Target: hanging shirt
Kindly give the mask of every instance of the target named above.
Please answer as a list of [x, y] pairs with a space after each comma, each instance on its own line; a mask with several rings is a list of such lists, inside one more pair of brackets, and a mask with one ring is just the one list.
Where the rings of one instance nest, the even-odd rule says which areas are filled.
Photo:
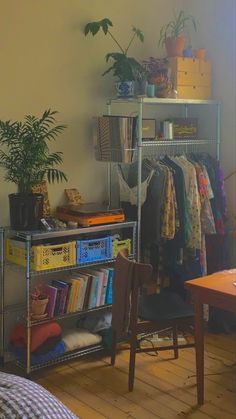
[[216, 232], [215, 223], [213, 214], [211, 206], [210, 200], [214, 198], [214, 195], [211, 186], [209, 177], [206, 169], [204, 165], [202, 167], [206, 182], [206, 194], [205, 198], [202, 203], [201, 214], [201, 218], [202, 232], [205, 234], [215, 234]]
[[[117, 167], [119, 183], [120, 191], [120, 200], [124, 202], [128, 202], [133, 205], [137, 205], [138, 201], [138, 186], [136, 186], [130, 187], [124, 178], [121, 170], [119, 166]], [[154, 172], [154, 170], [151, 170], [149, 174], [145, 180], [141, 183], [140, 195], [141, 205], [143, 205], [146, 200], [147, 194], [147, 188]]]
[[141, 225], [142, 229], [141, 231], [142, 245], [145, 246], [149, 246], [153, 244], [159, 244], [161, 237], [161, 226], [162, 208], [165, 194], [165, 190], [167, 178], [166, 172], [164, 168], [160, 163], [156, 162], [150, 162], [155, 170], [153, 175], [148, 186], [147, 193], [147, 198], [142, 208], [142, 221]]
[[174, 179], [175, 190], [177, 203], [178, 212], [179, 220], [179, 230], [178, 234], [179, 244], [183, 247], [190, 238], [192, 233], [191, 226], [189, 219], [188, 205], [187, 201], [185, 184], [183, 172], [182, 168], [174, 161], [174, 157], [165, 156], [164, 163], [167, 163], [174, 171], [173, 175]]
[[165, 194], [163, 209], [162, 225], [161, 236], [166, 239], [173, 239], [177, 230], [176, 219], [177, 206], [176, 203], [176, 197], [175, 193], [173, 175], [170, 169], [166, 167], [167, 173], [167, 180]]
[[188, 188], [186, 192], [188, 203], [190, 220], [192, 227], [192, 235], [187, 243], [187, 247], [194, 249], [201, 249], [201, 222], [200, 217], [201, 207], [200, 198], [198, 190], [197, 177], [195, 168], [193, 164], [189, 162], [185, 156], [181, 156], [176, 159], [181, 165], [184, 169], [184, 177], [187, 171], [187, 177], [186, 184]]

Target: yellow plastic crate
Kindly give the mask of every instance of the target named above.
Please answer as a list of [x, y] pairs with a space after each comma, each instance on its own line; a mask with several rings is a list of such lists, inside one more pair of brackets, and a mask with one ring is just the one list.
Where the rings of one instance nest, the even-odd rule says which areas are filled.
[[129, 256], [131, 252], [131, 239], [126, 239], [121, 241], [119, 240], [114, 240], [112, 244], [112, 250], [113, 258], [116, 258], [119, 252], [120, 251], [126, 249], [128, 253]]
[[[67, 243], [51, 245], [46, 245], [32, 246], [31, 251], [31, 264], [30, 266], [32, 270], [40, 271], [43, 270], [61, 268], [74, 265], [76, 264], [76, 244], [75, 240]], [[25, 243], [16, 240], [8, 239], [6, 241], [6, 259], [11, 262], [24, 266], [26, 266], [26, 256]]]

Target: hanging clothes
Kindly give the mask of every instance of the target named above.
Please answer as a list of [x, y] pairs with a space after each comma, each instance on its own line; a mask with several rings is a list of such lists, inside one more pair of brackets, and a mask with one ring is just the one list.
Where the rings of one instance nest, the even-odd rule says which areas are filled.
[[165, 197], [165, 193], [167, 181], [167, 173], [164, 167], [160, 163], [153, 161], [149, 161], [145, 160], [144, 163], [144, 167], [152, 167], [155, 169], [151, 180], [148, 186], [147, 193], [147, 198], [142, 208], [141, 236], [142, 238], [142, 247], [148, 247], [154, 244], [158, 244], [161, 239], [162, 218], [163, 208], [163, 204]]
[[[224, 228], [225, 201], [222, 177], [218, 162], [205, 153], [192, 153], [188, 155], [172, 156], [165, 156], [158, 159], [144, 159], [142, 163], [142, 183], [146, 192], [146, 199], [142, 198], [141, 203], [141, 253], [146, 262], [150, 262], [154, 268], [155, 276], [161, 284], [167, 284], [184, 296], [184, 280], [192, 279], [208, 273], [209, 258], [208, 253], [209, 242], [208, 237], [212, 237], [214, 242], [215, 233]], [[129, 188], [137, 187], [137, 165], [133, 164], [129, 168], [126, 177]], [[129, 203], [130, 207], [135, 208], [137, 217], [137, 206]]]
[[172, 171], [166, 166], [164, 168], [166, 171], [167, 180], [166, 184], [164, 200], [162, 219], [162, 225], [161, 234], [162, 238], [167, 239], [173, 239], [179, 227], [179, 222], [178, 215], [176, 198]]
[[192, 229], [191, 235], [187, 243], [187, 247], [195, 249], [201, 249], [201, 230], [200, 211], [201, 209], [200, 200], [197, 181], [196, 172], [194, 165], [187, 160], [186, 156], [181, 156], [175, 158], [176, 163], [179, 164], [183, 171], [185, 182], [186, 192], [188, 205], [189, 221], [191, 225], [191, 231]]
[[[117, 166], [118, 175], [120, 191], [120, 200], [124, 202], [128, 202], [132, 205], [137, 205], [138, 197], [138, 187], [137, 185], [132, 187], [127, 183], [123, 176], [122, 170], [121, 170], [120, 166]], [[147, 194], [147, 189], [151, 179], [154, 172], [152, 169], [144, 181], [142, 181], [141, 186], [140, 195], [141, 205], [143, 205], [146, 200]]]
[[224, 178], [223, 173], [218, 160], [215, 159], [208, 154], [201, 153], [199, 156], [200, 161], [205, 165], [210, 181], [214, 196], [211, 200], [211, 205], [215, 223], [216, 233], [224, 235], [225, 233], [225, 229], [224, 225], [226, 218], [226, 197], [224, 187]]
[[163, 160], [164, 164], [165, 163], [173, 169], [173, 174], [175, 191], [178, 211], [179, 221], [179, 229], [177, 233], [180, 244], [184, 246], [186, 242], [190, 239], [191, 235], [191, 225], [189, 219], [187, 204], [186, 190], [184, 186], [184, 178], [182, 169], [169, 157], [167, 155]]

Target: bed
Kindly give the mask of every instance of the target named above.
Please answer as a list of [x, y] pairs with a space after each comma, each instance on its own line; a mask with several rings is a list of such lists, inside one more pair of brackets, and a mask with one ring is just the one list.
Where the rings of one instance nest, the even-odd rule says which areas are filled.
[[74, 419], [78, 418], [61, 402], [49, 392], [40, 385], [24, 378], [11, 374], [0, 372], [0, 419], [52, 419], [56, 418], [61, 419]]

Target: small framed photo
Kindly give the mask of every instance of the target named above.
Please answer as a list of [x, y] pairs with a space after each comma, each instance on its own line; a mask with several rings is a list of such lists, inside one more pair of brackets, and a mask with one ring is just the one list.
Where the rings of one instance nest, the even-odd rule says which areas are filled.
[[154, 140], [156, 136], [156, 120], [154, 119], [142, 119], [142, 139], [145, 139]]

